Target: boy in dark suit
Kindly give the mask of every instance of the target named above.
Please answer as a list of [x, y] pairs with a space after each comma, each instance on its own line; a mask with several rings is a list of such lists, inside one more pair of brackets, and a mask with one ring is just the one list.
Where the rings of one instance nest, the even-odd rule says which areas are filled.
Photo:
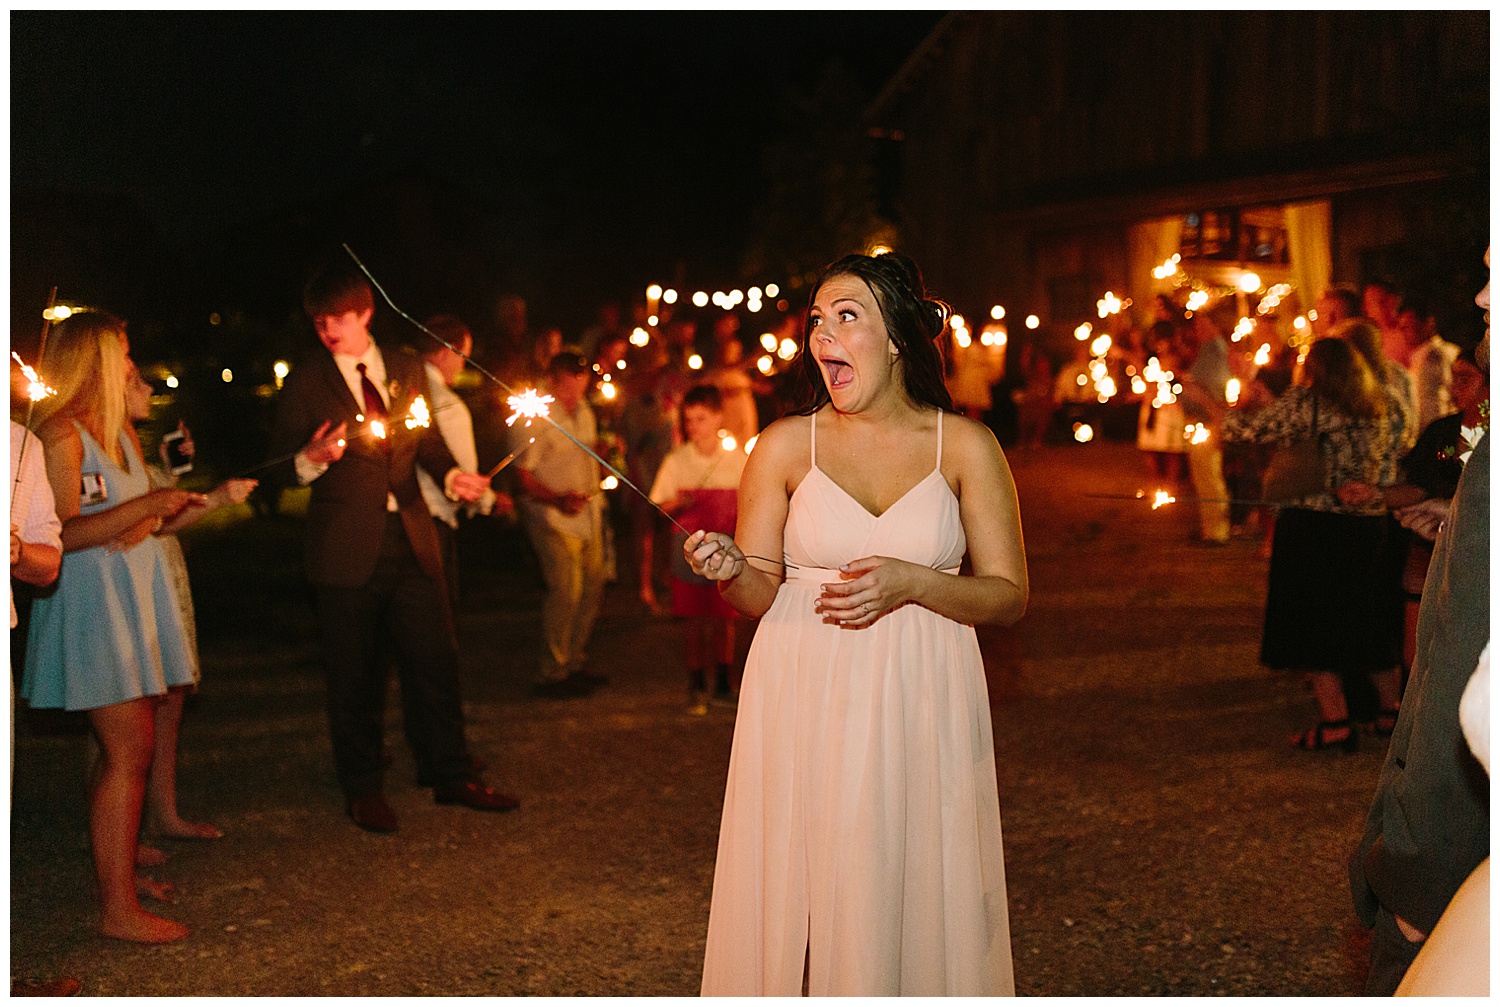
[[431, 399], [420, 360], [398, 352], [383, 353], [368, 332], [374, 304], [371, 286], [353, 269], [332, 267], [313, 278], [304, 290], [304, 305], [323, 346], [293, 369], [279, 395], [271, 454], [297, 454], [271, 471], [268, 482], [313, 487], [306, 523], [306, 572], [315, 592], [326, 676], [328, 716], [338, 778], [353, 822], [371, 832], [395, 832], [399, 823], [383, 795], [382, 727], [388, 655], [394, 653], [409, 722], [405, 726], [421, 779], [432, 781], [436, 801], [491, 811], [511, 810], [520, 802], [486, 787], [475, 775], [464, 737], [456, 642], [438, 541], [415, 475], [416, 463], [440, 479], [450, 499], [477, 501], [489, 483], [483, 476], [460, 472], [435, 425], [418, 422]]

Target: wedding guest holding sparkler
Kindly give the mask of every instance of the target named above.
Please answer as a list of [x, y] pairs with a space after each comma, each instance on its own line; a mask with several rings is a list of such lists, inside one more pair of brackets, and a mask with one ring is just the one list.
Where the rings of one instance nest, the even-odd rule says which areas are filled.
[[[23, 425], [11, 420], [11, 575], [14, 580], [37, 587], [49, 587], [56, 579], [60, 570], [62, 549], [61, 524], [56, 515], [53, 495], [46, 476], [43, 448], [37, 439]], [[12, 977], [11, 997], [75, 995], [81, 985], [77, 979], [68, 977], [36, 981], [22, 980]], [[15, 691], [11, 686], [11, 771], [14, 778], [14, 755]], [[11, 629], [14, 636], [18, 623], [18, 615], [13, 597], [11, 608]], [[12, 370], [13, 398], [16, 372]]]
[[1271, 404], [1257, 411], [1230, 409], [1221, 424], [1224, 440], [1265, 443], [1316, 440], [1322, 488], [1285, 503], [1275, 521], [1260, 661], [1269, 668], [1307, 673], [1321, 714], [1318, 724], [1290, 738], [1293, 745], [1310, 751], [1334, 746], [1354, 752], [1359, 740], [1350, 723], [1342, 678], [1365, 674], [1373, 680], [1381, 708], [1393, 710], [1399, 706], [1399, 603], [1387, 577], [1389, 527], [1382, 508], [1373, 504], [1344, 504], [1334, 492], [1346, 481], [1379, 483], [1391, 446], [1383, 392], [1365, 361], [1345, 341], [1326, 339], [1316, 341], [1308, 352], [1303, 379]]
[[22, 694], [33, 707], [82, 710], [104, 755], [89, 778], [91, 844], [102, 911], [99, 931], [108, 936], [150, 944], [185, 938], [189, 928], [144, 911], [138, 900], [135, 870], [137, 839], [161, 700], [173, 689], [191, 686], [197, 670], [157, 533], [204, 497], [176, 489], [152, 490], [128, 409], [129, 346], [123, 321], [102, 312], [79, 313], [55, 326], [40, 369], [59, 391], [36, 406], [48, 477], [56, 503], [64, 555], [57, 591], [36, 600], [32, 614]]
[[547, 591], [543, 606], [543, 640], [534, 692], [545, 699], [582, 697], [608, 680], [588, 671], [586, 649], [599, 609], [605, 584], [604, 543], [604, 501], [600, 491], [601, 471], [597, 461], [552, 425], [565, 429], [578, 441], [592, 447], [598, 440], [597, 423], [586, 398], [592, 372], [585, 357], [567, 350], [556, 355], [549, 364], [547, 389], [555, 399], [549, 414], [552, 424], [533, 426], [524, 436], [535, 436], [535, 442], [515, 463], [519, 483], [522, 520], [540, 560]]
[[[732, 535], [737, 517], [737, 491], [747, 455], [732, 438], [728, 443], [719, 435], [724, 422], [721, 393], [714, 385], [697, 385], [687, 391], [682, 404], [683, 445], [672, 452], [661, 465], [650, 492], [650, 499], [685, 527]], [[713, 701], [730, 706], [736, 701], [729, 681], [735, 658], [735, 609], [720, 597], [713, 583], [693, 572], [681, 550], [685, 535], [674, 538], [672, 600], [672, 615], [688, 620], [689, 712], [697, 716], [707, 714], [708, 688], [705, 669], [711, 654], [716, 663]]]
[[[451, 315], [437, 315], [427, 319], [424, 325], [448, 344], [436, 343], [423, 354], [428, 389], [431, 394], [430, 411], [445, 444], [463, 472], [478, 473], [478, 458], [472, 416], [466, 403], [451, 388], [473, 351], [473, 337], [467, 325]], [[476, 503], [466, 504], [450, 499], [427, 470], [418, 465], [417, 478], [439, 538], [450, 603], [456, 606], [459, 592], [457, 538], [460, 512], [468, 516], [513, 513], [514, 506], [508, 494], [497, 494], [488, 485]]]
[[805, 985], [810, 995], [1011, 994], [1014, 990], [989, 699], [974, 623], [1013, 624], [1026, 608], [1028, 584], [1016, 493], [1004, 456], [988, 428], [952, 413], [937, 346], [950, 310], [927, 297], [916, 264], [900, 254], [848, 256], [829, 266], [812, 287], [801, 363], [814, 395], [802, 411], [767, 427], [743, 473], [736, 536], [696, 531], [683, 546], [695, 573], [718, 582], [721, 593], [740, 613], [761, 619], [743, 677], [718, 852], [703, 979], [704, 995], [796, 995]]
[[[1147, 376], [1148, 386], [1138, 414], [1137, 448], [1142, 452], [1148, 475], [1156, 488], [1172, 490], [1180, 485], [1185, 466], [1187, 446], [1185, 434], [1186, 420], [1182, 405], [1171, 388], [1172, 380], [1165, 375], [1176, 376], [1181, 370], [1181, 359], [1177, 347], [1175, 327], [1169, 322], [1157, 322], [1151, 328], [1147, 341], [1151, 361], [1156, 361], [1157, 369], [1152, 371], [1148, 360]], [[1152, 388], [1153, 375], [1163, 375]]]
[[375, 306], [371, 286], [354, 269], [333, 264], [315, 275], [305, 287], [303, 302], [322, 346], [292, 370], [279, 396], [271, 451], [280, 460], [268, 468], [267, 481], [282, 485], [312, 485], [305, 530], [307, 575], [314, 588], [323, 650], [329, 724], [336, 768], [349, 816], [359, 828], [378, 833], [396, 832], [400, 824], [384, 796], [383, 721], [389, 657], [394, 650], [404, 708], [420, 716], [404, 725], [422, 785], [432, 787], [435, 801], [483, 811], [506, 811], [520, 806], [516, 798], [489, 788], [476, 776], [466, 742], [453, 619], [439, 541], [415, 473], [418, 461], [456, 502], [478, 503], [489, 485], [486, 476], [463, 471], [431, 422], [430, 392], [421, 363], [407, 354], [383, 351], [368, 331]]

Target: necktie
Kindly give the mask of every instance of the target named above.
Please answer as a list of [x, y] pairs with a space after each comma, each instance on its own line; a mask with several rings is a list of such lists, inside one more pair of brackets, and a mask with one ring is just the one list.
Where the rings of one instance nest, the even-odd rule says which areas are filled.
[[387, 418], [388, 412], [380, 393], [366, 372], [366, 364], [360, 362], [357, 367], [361, 380], [365, 414], [370, 418], [383, 420]]

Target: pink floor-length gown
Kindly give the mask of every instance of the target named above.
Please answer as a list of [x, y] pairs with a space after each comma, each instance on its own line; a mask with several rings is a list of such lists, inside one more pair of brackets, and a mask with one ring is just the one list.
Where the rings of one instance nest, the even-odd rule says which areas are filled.
[[878, 518], [867, 511], [816, 466], [816, 418], [812, 425], [812, 467], [791, 498], [784, 540], [788, 577], [758, 628], [744, 673], [722, 819], [702, 986], [703, 995], [798, 995], [806, 956], [811, 995], [1010, 995], [1014, 990], [992, 731], [982, 659], [974, 629], [911, 603], [888, 613], [864, 629], [846, 629], [823, 623], [813, 607], [822, 583], [837, 579], [839, 565], [866, 556], [888, 556], [955, 573], [967, 548], [957, 499], [941, 473], [942, 421], [939, 416], [935, 469]]

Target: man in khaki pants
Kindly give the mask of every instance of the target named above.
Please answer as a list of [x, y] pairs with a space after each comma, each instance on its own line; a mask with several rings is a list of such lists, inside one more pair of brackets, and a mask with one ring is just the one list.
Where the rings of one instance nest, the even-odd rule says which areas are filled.
[[596, 419], [585, 397], [592, 374], [587, 362], [579, 353], [566, 351], [555, 355], [548, 366], [546, 391], [555, 397], [550, 409], [551, 424], [539, 421], [528, 427], [514, 427], [518, 447], [533, 435], [536, 441], [516, 460], [522, 517], [541, 564], [547, 592], [543, 605], [543, 646], [534, 691], [539, 697], [563, 699], [586, 695], [606, 680], [588, 672], [585, 649], [598, 613], [605, 582], [602, 473], [596, 460], [552, 425], [565, 429], [578, 441], [593, 448], [598, 438]]

